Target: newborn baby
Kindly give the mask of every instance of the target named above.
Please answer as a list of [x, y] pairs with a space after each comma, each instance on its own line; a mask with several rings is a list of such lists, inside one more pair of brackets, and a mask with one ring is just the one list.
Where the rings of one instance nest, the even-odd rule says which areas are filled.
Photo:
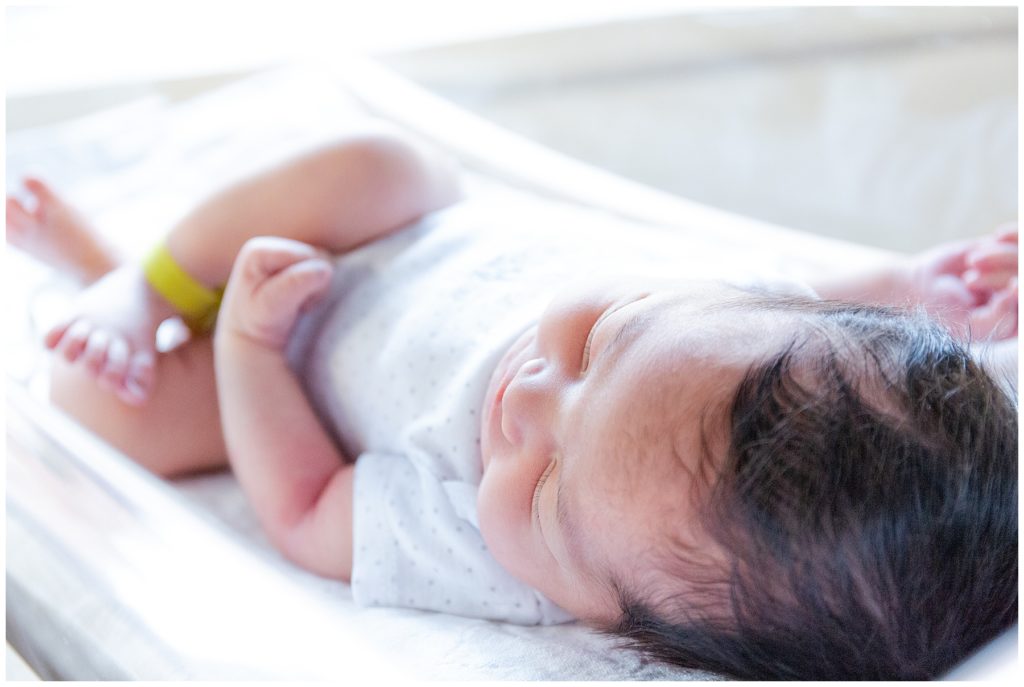
[[[749, 260], [719, 274], [707, 255], [666, 232], [569, 226], [564, 211], [498, 217], [486, 204], [459, 199], [457, 171], [444, 158], [392, 131], [375, 127], [267, 170], [216, 194], [173, 228], [159, 252], [143, 266], [123, 262], [45, 182], [27, 180], [35, 208], [7, 199], [10, 242], [77, 274], [86, 285], [71, 314], [45, 337], [55, 355], [52, 395], [56, 402], [146, 467], [169, 476], [230, 464], [270, 539], [285, 556], [313, 572], [350, 581], [356, 602], [405, 605], [528, 624], [580, 619], [668, 662], [746, 678], [927, 678], [939, 675], [1016, 620], [1016, 412], [1012, 400], [969, 354], [962, 340], [1006, 341], [997, 357], [1015, 361], [1017, 227], [881, 266], [875, 271], [789, 286], [753, 276]], [[191, 326], [189, 340], [157, 353], [155, 329], [175, 314]]]

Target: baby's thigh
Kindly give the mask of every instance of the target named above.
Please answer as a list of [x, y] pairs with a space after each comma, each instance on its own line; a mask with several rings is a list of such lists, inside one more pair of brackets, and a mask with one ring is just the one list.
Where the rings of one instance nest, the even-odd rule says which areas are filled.
[[100, 389], [94, 377], [80, 365], [69, 364], [60, 356], [53, 356], [50, 395], [53, 403], [140, 464], [161, 476], [172, 476], [221, 467], [227, 465], [215, 384], [212, 337], [199, 337], [171, 351], [157, 355], [155, 381], [151, 396], [142, 407], [126, 405], [112, 393]]

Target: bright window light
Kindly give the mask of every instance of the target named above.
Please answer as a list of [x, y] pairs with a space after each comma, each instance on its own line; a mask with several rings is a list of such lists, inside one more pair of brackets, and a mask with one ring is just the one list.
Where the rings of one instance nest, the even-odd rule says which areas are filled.
[[599, 22], [628, 17], [701, 10], [682, 0], [518, 0], [514, 2], [482, 2], [478, 0], [341, 0], [331, 3], [302, 0], [252, 3], [233, 0], [169, 1], [9, 4], [6, 9], [5, 52], [8, 97], [143, 81], [183, 78], [252, 70], [298, 59], [334, 60], [350, 53], [374, 53], [528, 31]]

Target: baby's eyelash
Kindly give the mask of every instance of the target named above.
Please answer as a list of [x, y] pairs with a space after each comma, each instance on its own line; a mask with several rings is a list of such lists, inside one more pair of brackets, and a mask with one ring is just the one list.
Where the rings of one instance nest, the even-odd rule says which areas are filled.
[[534, 491], [532, 505], [533, 516], [536, 520], [539, 516], [539, 495], [542, 488], [549, 476], [555, 464], [555, 460], [552, 460], [539, 479]]
[[590, 358], [590, 351], [591, 343], [593, 336], [593, 329], [592, 329], [586, 341], [584, 349], [583, 349], [581, 373], [586, 371], [589, 366]]
[[582, 359], [581, 374], [585, 372], [589, 367], [591, 345], [596, 332], [603, 320], [619, 310], [639, 300], [642, 300], [648, 296], [644, 295], [638, 298], [624, 302], [609, 308], [601, 314], [590, 330], [583, 351]]
[[596, 331], [601, 322], [614, 310], [606, 310], [597, 320], [590, 331], [583, 350], [582, 360], [581, 373], [586, 372], [589, 366], [590, 358], [590, 351], [593, 338]]

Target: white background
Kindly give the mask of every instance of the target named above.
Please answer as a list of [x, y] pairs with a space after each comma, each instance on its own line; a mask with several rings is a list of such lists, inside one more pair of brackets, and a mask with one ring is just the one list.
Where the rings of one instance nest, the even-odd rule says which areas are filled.
[[240, 2], [227, 0], [143, 0], [134, 2], [12, 3], [7, 5], [4, 44], [7, 98], [133, 82], [252, 70], [288, 60], [303, 59], [329, 60], [350, 53], [375, 53], [441, 43], [634, 16], [642, 16], [688, 8], [699, 11], [701, 7], [679, 0], [374, 0]]

